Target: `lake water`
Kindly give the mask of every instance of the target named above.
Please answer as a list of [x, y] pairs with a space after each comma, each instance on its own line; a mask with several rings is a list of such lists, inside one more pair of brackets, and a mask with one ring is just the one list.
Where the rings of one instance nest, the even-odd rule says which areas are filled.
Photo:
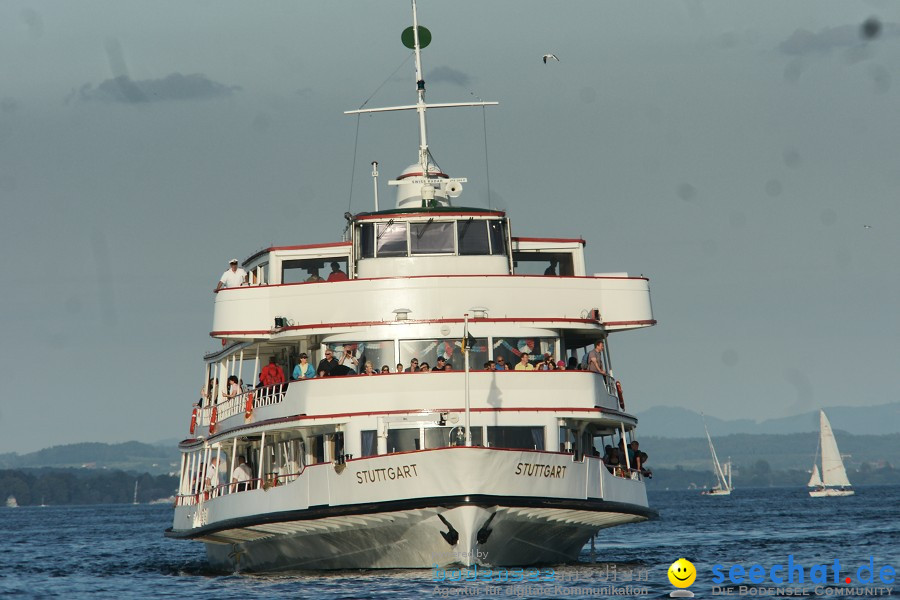
[[[553, 582], [436, 582], [434, 570], [351, 571], [270, 576], [224, 575], [208, 570], [202, 544], [165, 539], [161, 533], [171, 522], [172, 508], [165, 505], [128, 505], [0, 508], [0, 527], [4, 541], [0, 564], [0, 596], [31, 598], [197, 598], [202, 600], [264, 598], [388, 598], [392, 600], [438, 597], [476, 598], [509, 597], [541, 598], [666, 597], [675, 589], [666, 577], [670, 563], [683, 556], [695, 564], [698, 579], [690, 588], [698, 598], [714, 597], [713, 566], [717, 564], [733, 591], [731, 597], [785, 597], [786, 589], [826, 597], [854, 597], [845, 595], [866, 587], [870, 594], [900, 596], [899, 585], [879, 582], [879, 570], [888, 567], [900, 572], [900, 487], [862, 487], [854, 497], [811, 499], [803, 489], [766, 489], [736, 490], [732, 497], [704, 497], [695, 492], [652, 492], [650, 502], [660, 513], [660, 520], [603, 530], [597, 538], [595, 563], [590, 563], [590, 545], [584, 547], [581, 565], [553, 566]], [[805, 585], [784, 583], [779, 587], [768, 578], [772, 566], [789, 562], [805, 566]], [[740, 564], [745, 571], [755, 564], [763, 566], [766, 580], [759, 584], [728, 582], [729, 568]], [[841, 585], [822, 586], [808, 581], [813, 564], [827, 564], [830, 583], [835, 559], [840, 561]], [[876, 583], [860, 584], [857, 569], [872, 558]]]

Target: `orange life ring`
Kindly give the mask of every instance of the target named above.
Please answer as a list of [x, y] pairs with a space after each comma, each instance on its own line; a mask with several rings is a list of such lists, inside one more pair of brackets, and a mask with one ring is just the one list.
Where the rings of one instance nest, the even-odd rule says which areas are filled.
[[194, 434], [196, 428], [198, 412], [198, 408], [193, 408], [190, 424], [190, 434]]
[[253, 409], [253, 405], [254, 397], [252, 392], [248, 394], [245, 404], [245, 418], [248, 419], [252, 417]]
[[616, 383], [616, 387], [619, 403], [620, 408], [625, 411], [625, 406], [623, 392], [621, 384], [618, 380]]
[[214, 406], [212, 410], [209, 425], [209, 433], [212, 434], [216, 433], [217, 417], [217, 407]]

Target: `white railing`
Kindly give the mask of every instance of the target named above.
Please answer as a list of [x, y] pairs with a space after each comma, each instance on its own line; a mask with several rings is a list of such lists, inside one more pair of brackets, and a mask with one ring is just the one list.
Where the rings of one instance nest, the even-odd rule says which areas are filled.
[[281, 468], [265, 474], [263, 478], [253, 478], [240, 483], [220, 483], [216, 485], [203, 485], [198, 488], [194, 485], [191, 493], [176, 495], [175, 506], [190, 506], [235, 493], [260, 489], [267, 490], [271, 488], [285, 485], [297, 479], [304, 473], [307, 466], [303, 465], [298, 472], [286, 473], [280, 473]]

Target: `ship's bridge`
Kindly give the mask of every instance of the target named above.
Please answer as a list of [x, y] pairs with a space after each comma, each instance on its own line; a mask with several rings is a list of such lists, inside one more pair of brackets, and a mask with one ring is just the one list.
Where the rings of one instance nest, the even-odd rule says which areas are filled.
[[253, 254], [242, 265], [250, 274], [248, 286], [224, 289], [217, 292], [212, 336], [235, 340], [324, 335], [384, 325], [457, 321], [473, 309], [516, 326], [586, 329], [584, 336], [595, 336], [601, 326], [608, 332], [654, 325], [647, 278], [618, 273], [586, 275], [583, 251], [584, 239], [511, 237], [508, 218], [503, 211], [455, 207], [393, 209], [348, 216], [348, 240], [337, 243], [270, 247]]

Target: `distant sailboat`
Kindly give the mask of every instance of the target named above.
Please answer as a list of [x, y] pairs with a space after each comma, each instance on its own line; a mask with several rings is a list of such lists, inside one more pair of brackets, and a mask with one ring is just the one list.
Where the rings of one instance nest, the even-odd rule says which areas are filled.
[[18, 504], [16, 498], [12, 495], [11, 495], [7, 497], [6, 502], [6, 507], [9, 508], [17, 508]]
[[[814, 488], [808, 493], [813, 497], [849, 496], [855, 493], [851, 488], [830, 423], [824, 411], [820, 410], [820, 437], [812, 473], [808, 486]], [[819, 449], [821, 449], [822, 466], [821, 475], [818, 467]]]
[[136, 479], [135, 483], [133, 499], [133, 504], [136, 505], [138, 504], [138, 482]]
[[704, 427], [707, 437], [713, 463], [713, 469], [717, 479], [717, 484], [712, 488], [708, 490], [704, 490], [701, 494], [708, 495], [730, 495], [733, 488], [732, 483], [732, 467], [730, 459], [723, 465], [720, 464], [707, 427], [704, 420]]

